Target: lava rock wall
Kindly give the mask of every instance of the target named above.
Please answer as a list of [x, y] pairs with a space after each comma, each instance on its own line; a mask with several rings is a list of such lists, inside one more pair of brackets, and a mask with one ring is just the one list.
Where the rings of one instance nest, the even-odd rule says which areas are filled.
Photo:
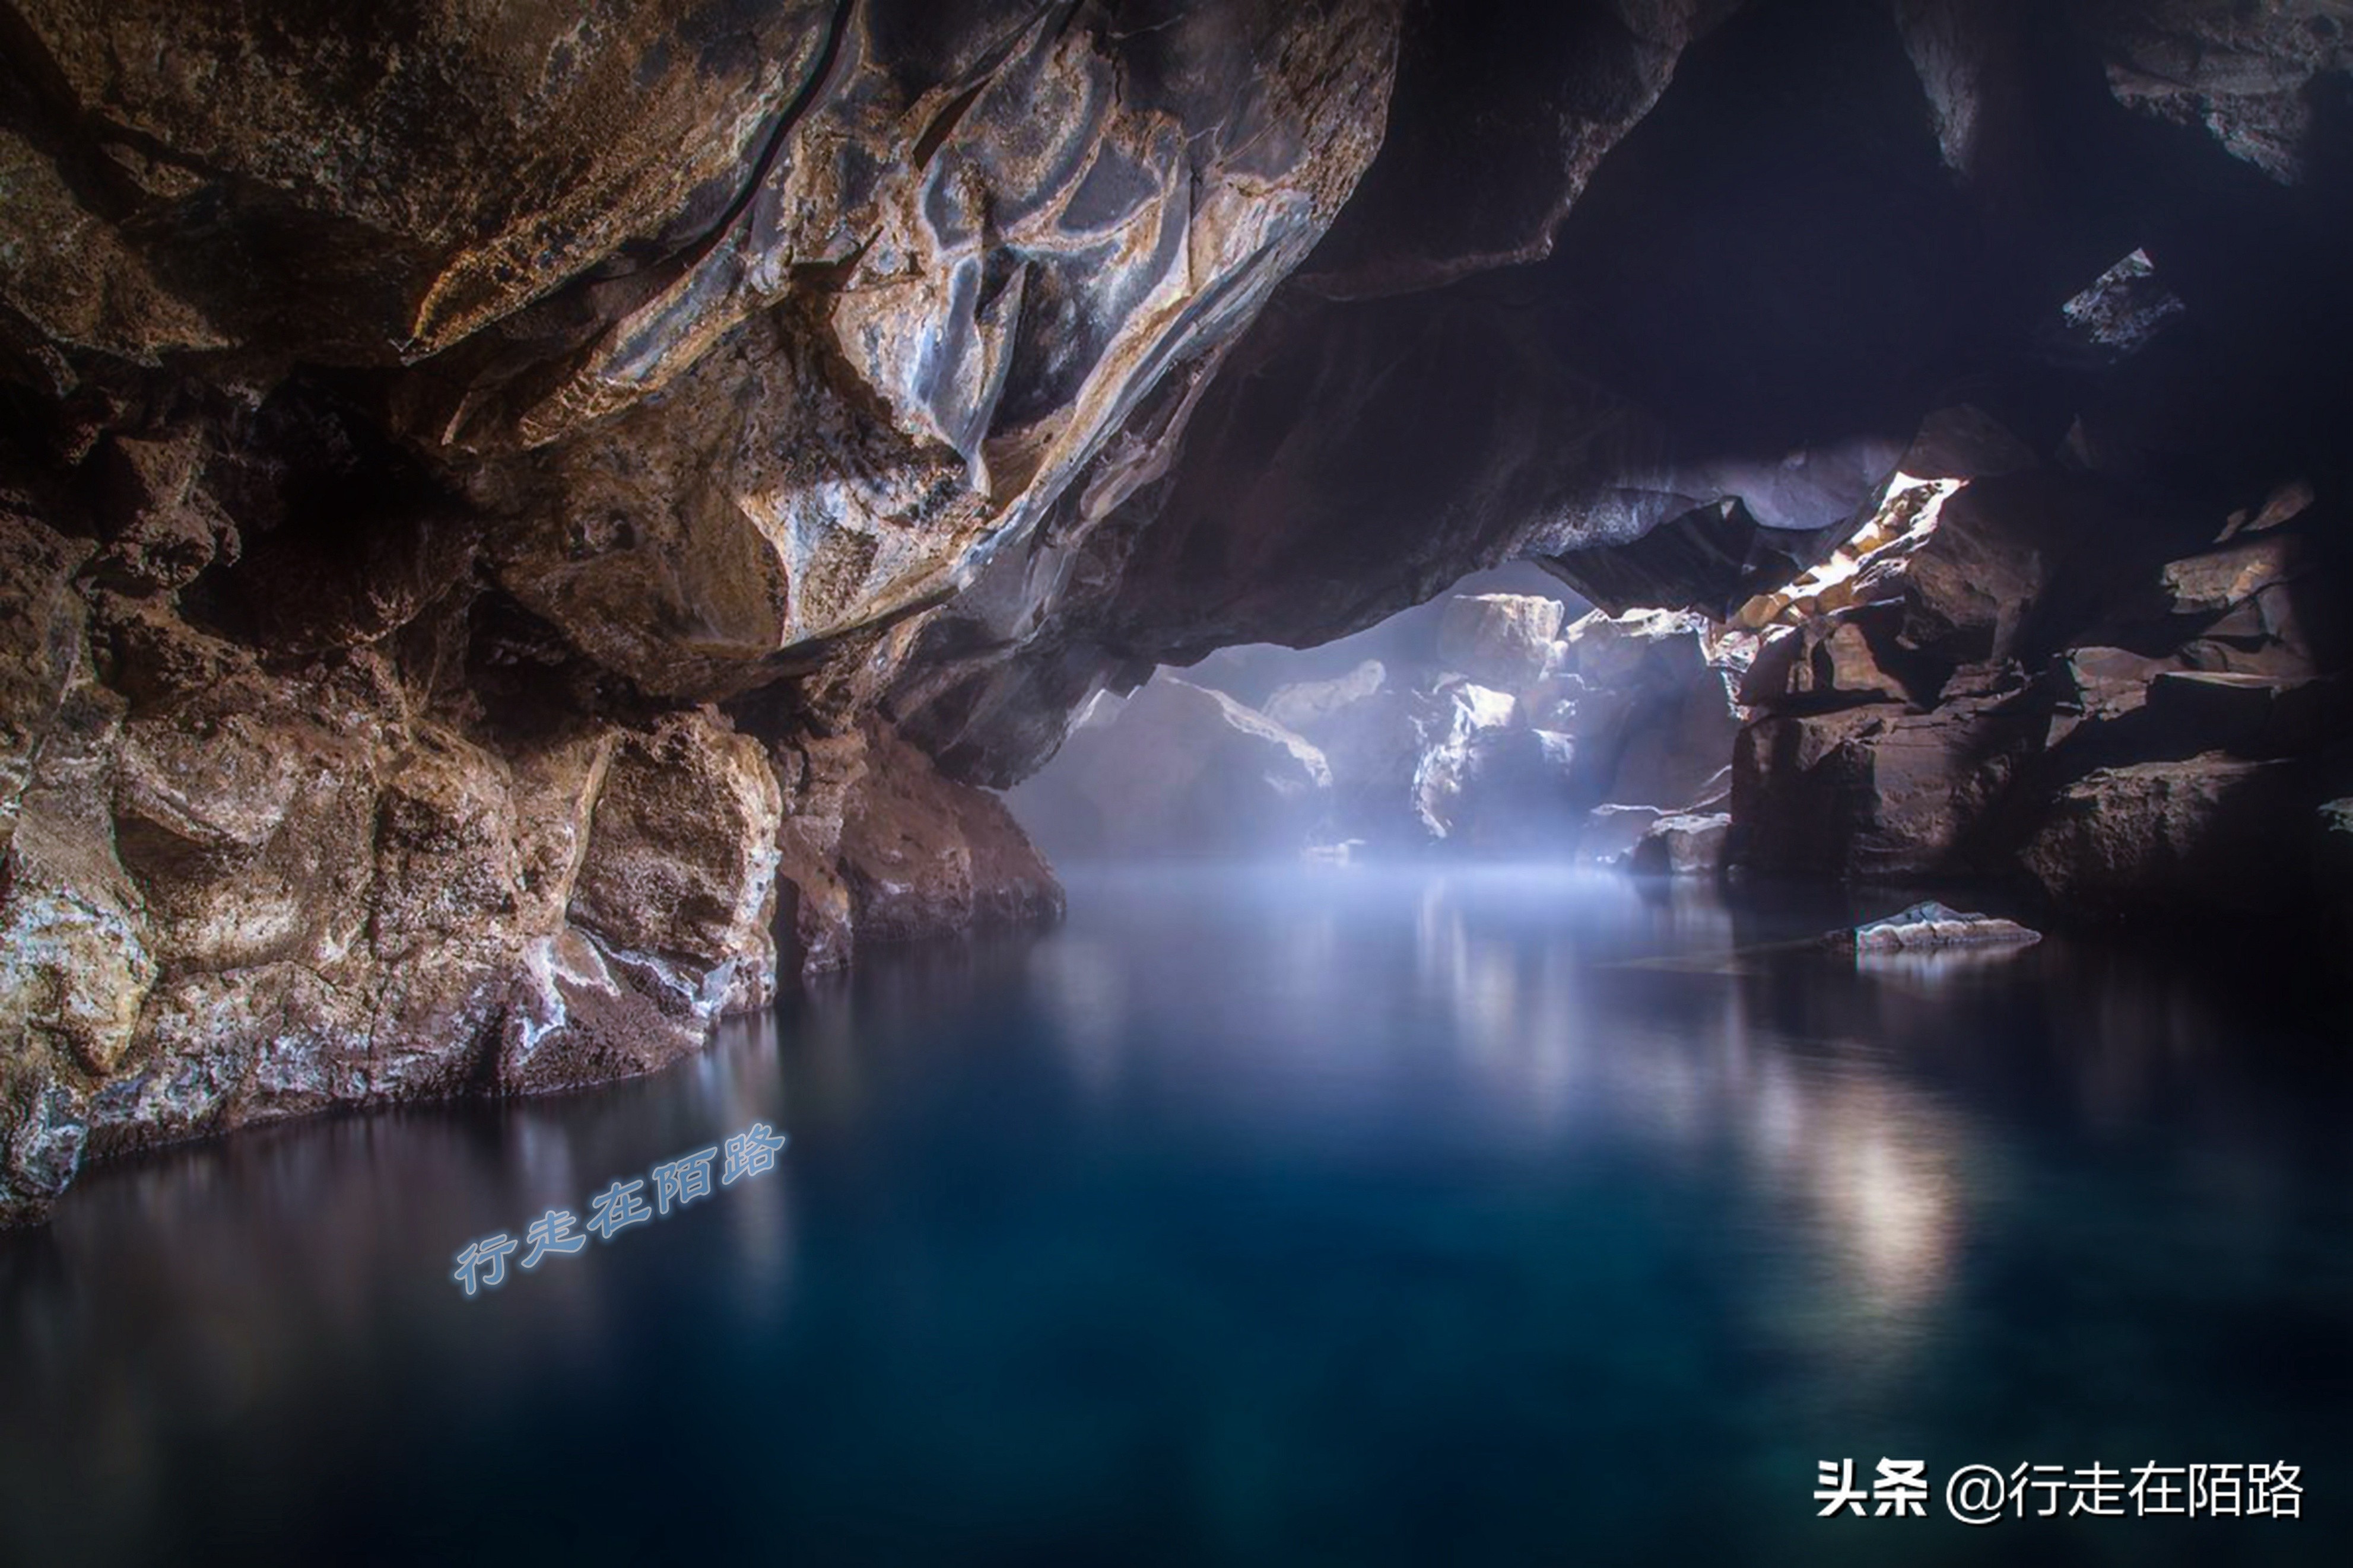
[[556, 1089], [649, 1070], [699, 1045], [718, 1016], [766, 1004], [783, 976], [840, 966], [857, 945], [1056, 915], [1060, 889], [1002, 807], [901, 740], [877, 705], [924, 619], [1077, 485], [1115, 489], [1139, 457], [1112, 437], [1164, 386], [1197, 381], [1327, 227], [1380, 143], [1399, 19], [1381, 0], [1143, 6], [628, 0], [610, 5], [341, 7], [31, 3], [0, 7], [0, 574], [11, 609], [0, 705], [0, 1220], [37, 1216], [87, 1158], [326, 1108], [430, 1095]]

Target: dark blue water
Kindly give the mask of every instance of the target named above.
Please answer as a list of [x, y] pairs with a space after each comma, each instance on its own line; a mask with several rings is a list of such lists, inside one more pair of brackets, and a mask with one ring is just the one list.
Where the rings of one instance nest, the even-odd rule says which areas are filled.
[[[0, 1562], [1183, 1564], [2348, 1563], [2353, 1556], [2353, 1079], [2327, 973], [2247, 960], [2219, 967], [2058, 941], [2000, 964], [1873, 970], [1775, 942], [1820, 928], [1840, 907], [1742, 910], [1547, 870], [1421, 874], [1129, 873], [1075, 880], [1069, 926], [1043, 936], [869, 956], [854, 981], [734, 1030], [711, 1053], [652, 1080], [551, 1100], [414, 1110], [271, 1129], [88, 1173], [45, 1232], [0, 1239]], [[1970, 1529], [1947, 1515], [1943, 1483], [1958, 1466], [2248, 1464], [2301, 1466], [2299, 1519], [2031, 1518]], [[723, 1139], [760, 1118], [791, 1133], [780, 1168], [468, 1300], [448, 1276], [458, 1248]], [[1819, 1461], [1923, 1460], [1927, 1517], [1816, 1519]]]

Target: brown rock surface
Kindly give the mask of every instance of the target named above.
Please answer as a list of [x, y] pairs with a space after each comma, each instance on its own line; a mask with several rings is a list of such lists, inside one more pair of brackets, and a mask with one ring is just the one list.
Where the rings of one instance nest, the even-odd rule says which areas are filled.
[[2182, 762], [2143, 763], [2096, 771], [2063, 790], [2048, 818], [2023, 847], [2022, 862], [2051, 896], [2074, 908], [2126, 912], [2167, 907], [2218, 907], [2248, 912], [2273, 907], [2309, 872], [2305, 847], [2295, 835], [2279, 831], [2304, 796], [2306, 785], [2290, 763], [2242, 762], [2211, 753]]
[[2023, 713], [1997, 703], [1954, 703], [1925, 715], [1863, 707], [1823, 715], [1768, 717], [1743, 731], [1736, 755], [1731, 811], [1737, 826], [1734, 856], [1742, 867], [1778, 874], [1885, 878], [1955, 873], [1979, 865], [1986, 823], [2017, 771], [2031, 742]]
[[840, 871], [851, 895], [855, 928], [860, 942], [902, 942], [952, 934], [978, 926], [1027, 924], [1060, 918], [1064, 905], [1060, 885], [1002, 803], [987, 793], [944, 777], [924, 755], [877, 726], [868, 731], [867, 783], [842, 823]]
[[13, 16], [0, 126], [0, 373], [29, 414], [0, 438], [0, 577], [24, 632], [0, 649], [1, 1209], [37, 1213], [82, 1157], [301, 1110], [431, 1092], [556, 1088], [659, 1067], [775, 989], [776, 930], [802, 971], [845, 963], [854, 942], [1052, 913], [1060, 890], [995, 804], [937, 773], [872, 711], [922, 618], [1079, 485], [1104, 506], [1154, 459], [1122, 426], [1163, 387], [1193, 385], [1324, 230], [1378, 146], [1398, 26], [1389, 0], [1218, 0], [1152, 26], [997, 4], [934, 13], [887, 1], [740, 8], [692, 0], [509, 7], [493, 25], [447, 5], [286, 16], [40, 0]]

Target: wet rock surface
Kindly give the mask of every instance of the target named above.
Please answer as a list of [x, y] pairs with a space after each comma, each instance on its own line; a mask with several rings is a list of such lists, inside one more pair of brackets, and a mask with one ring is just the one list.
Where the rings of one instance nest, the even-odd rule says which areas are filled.
[[[1567, 4], [1536, 17], [1413, 0], [1046, 5], [627, 0], [603, 8], [311, 7], [261, 22], [202, 7], [24, 0], [0, 27], [0, 1215], [36, 1216], [87, 1156], [343, 1103], [567, 1086], [659, 1066], [790, 975], [848, 963], [858, 943], [1053, 911], [1051, 878], [985, 794], [1037, 771], [1092, 700], [1240, 642], [1323, 643], [1442, 594], [1469, 570], [1532, 558], [1611, 613], [1600, 626], [1472, 635], [1457, 663], [1240, 707], [1213, 728], [1347, 838], [1500, 843], [1550, 811], [1596, 843], [1719, 806], [1732, 752], [1730, 858], [1759, 871], [2031, 873], [2052, 896], [2105, 908], [2204, 897], [2251, 860], [2228, 847], [2256, 801], [2305, 826], [2345, 793], [2346, 217], [2353, 155], [2341, 20], [2326, 6]], [[1880, 513], [1896, 466], [1960, 488], [1933, 531]]]
[[1833, 933], [1827, 940], [1834, 945], [1862, 953], [1932, 951], [1959, 948], [2028, 946], [2041, 940], [2040, 932], [2004, 918], [1960, 910], [1932, 900], [1912, 905], [1894, 915]]

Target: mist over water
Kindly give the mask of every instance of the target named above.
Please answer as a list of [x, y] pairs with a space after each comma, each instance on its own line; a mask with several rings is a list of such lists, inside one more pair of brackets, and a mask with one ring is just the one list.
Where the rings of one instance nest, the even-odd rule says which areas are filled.
[[[788, 1563], [2342, 1563], [2353, 1370], [2353, 1089], [2338, 1020], [2304, 1012], [2292, 972], [2221, 971], [2059, 938], [2002, 962], [1859, 967], [1796, 941], [1888, 902], [1714, 895], [1533, 867], [1096, 868], [1073, 874], [1069, 923], [1049, 933], [863, 954], [852, 979], [732, 1026], [712, 1051], [651, 1079], [565, 1098], [403, 1110], [263, 1130], [88, 1173], [44, 1231], [0, 1239], [0, 1562], [675, 1562], [726, 1551]], [[1948, 1519], [1815, 1520], [1818, 1460], [1922, 1458], [1936, 1483], [1961, 1464], [2288, 1461], [2305, 1468], [2302, 1521], [2028, 1520], [1975, 1531]], [[758, 1121], [792, 1135], [778, 1170], [467, 1300], [448, 1277], [458, 1249]]]

